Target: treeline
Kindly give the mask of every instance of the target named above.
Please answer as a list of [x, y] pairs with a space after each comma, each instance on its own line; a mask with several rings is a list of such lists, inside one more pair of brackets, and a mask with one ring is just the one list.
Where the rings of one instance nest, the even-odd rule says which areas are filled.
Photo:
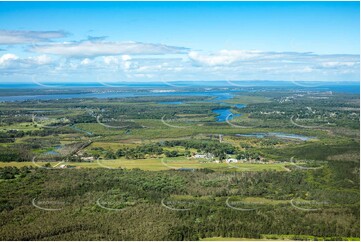
[[28, 145], [18, 144], [14, 144], [16, 145], [8, 146], [4, 147], [0, 146], [0, 161], [3, 162], [9, 162], [16, 161], [18, 162], [29, 161], [32, 159], [32, 155], [31, 150], [30, 150]]
[[[105, 153], [105, 159], [115, 159], [120, 157], [124, 157], [128, 159], [145, 159], [147, 154], [154, 157], [158, 157], [163, 154], [167, 157], [188, 156], [192, 155], [189, 149], [196, 149], [198, 153], [206, 154], [209, 153], [213, 155], [213, 156], [222, 160], [226, 158], [226, 155], [234, 154], [238, 152], [242, 156], [246, 155], [246, 153], [252, 155], [251, 153], [247, 152], [240, 152], [237, 148], [230, 144], [226, 143], [220, 143], [215, 141], [201, 140], [176, 140], [172, 141], [167, 141], [149, 144], [144, 144], [133, 148], [129, 148], [129, 147], [117, 150], [116, 152], [106, 151], [102, 149]], [[185, 147], [185, 152], [180, 152], [176, 150], [168, 150], [164, 148], [174, 148], [176, 147]], [[99, 148], [93, 148], [93, 150], [100, 150]]]
[[29, 137], [39, 136], [43, 137], [48, 136], [63, 134], [65, 134], [76, 133], [73, 130], [64, 128], [53, 128], [55, 129], [49, 128], [44, 128], [46, 129], [36, 130], [23, 131], [21, 130], [9, 130], [5, 132], [0, 132], [0, 143], [9, 143], [14, 142], [16, 138], [21, 138], [25, 136], [31, 136]]
[[221, 154], [233, 154], [235, 153], [237, 149], [232, 145], [227, 143], [220, 143], [216, 141], [202, 140], [175, 140], [171, 141], [167, 141], [161, 142], [159, 144], [160, 146], [169, 147], [183, 146], [187, 149], [197, 149], [197, 152], [213, 153], [215, 156], [219, 156]]
[[17, 177], [17, 176], [24, 177], [25, 177], [27, 173], [30, 173], [32, 169], [34, 169], [33, 167], [29, 167], [25, 166], [20, 168], [14, 167], [8, 166], [10, 167], [6, 167], [0, 168], [0, 179], [8, 180], [9, 179], [13, 179]]
[[260, 153], [256, 152], [248, 151], [239, 151], [236, 156], [237, 159], [240, 160], [254, 160], [258, 161], [261, 160], [261, 157]]
[[[0, 182], [0, 192], [3, 196], [0, 200], [0, 237], [5, 240], [197, 240], [201, 238], [214, 237], [258, 238], [263, 234], [306, 235], [324, 237], [359, 237], [359, 194], [358, 185], [346, 186], [339, 184], [335, 187], [333, 182], [326, 177], [334, 176], [335, 169], [344, 169], [348, 171], [336, 175], [338, 181], [345, 179], [355, 179], [350, 173], [357, 165], [337, 166], [332, 165], [324, 171], [305, 171], [281, 172], [271, 171], [235, 173], [229, 172], [216, 172], [208, 169], [191, 172], [177, 171], [168, 171], [150, 172], [137, 169], [129, 170], [87, 169], [49, 170], [37, 168], [0, 168], [0, 179], [5, 179], [9, 182]], [[267, 201], [276, 201], [256, 204], [257, 209], [253, 211], [239, 211], [226, 206], [225, 201], [230, 197], [235, 200], [248, 197], [263, 198]], [[288, 201], [294, 198], [299, 198], [305, 201], [328, 201], [319, 210], [305, 211], [292, 207]], [[170, 207], [178, 207], [181, 202], [192, 209], [185, 211], [174, 211], [161, 205], [164, 199]], [[45, 207], [58, 205], [60, 209], [56, 211], [43, 211], [31, 205], [35, 198], [39, 206]], [[109, 209], [119, 207], [123, 210], [108, 210], [97, 205], [97, 201]], [[341, 190], [347, 190], [349, 196], [338, 196]], [[121, 207], [118, 201], [126, 201]]]

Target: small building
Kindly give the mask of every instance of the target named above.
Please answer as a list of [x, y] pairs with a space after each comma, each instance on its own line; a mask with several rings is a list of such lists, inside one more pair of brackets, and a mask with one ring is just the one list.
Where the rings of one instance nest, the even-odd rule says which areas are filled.
[[228, 158], [227, 160], [226, 158], [226, 163], [236, 163], [239, 161], [237, 159], [233, 158]]
[[58, 167], [61, 169], [74, 168], [75, 168], [75, 166], [63, 164]]
[[219, 142], [222, 143], [223, 141], [223, 135], [221, 134], [219, 134]]
[[207, 155], [201, 154], [196, 154], [192, 157], [197, 158], [207, 158]]
[[81, 159], [82, 161], [86, 161], [89, 162], [94, 161], [94, 157], [92, 156], [88, 157], [82, 157]]

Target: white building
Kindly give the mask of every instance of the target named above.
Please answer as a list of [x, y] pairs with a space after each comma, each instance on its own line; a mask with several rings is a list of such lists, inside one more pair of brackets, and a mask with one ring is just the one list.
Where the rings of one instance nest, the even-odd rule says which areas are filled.
[[92, 156], [88, 157], [81, 157], [81, 160], [84, 161], [88, 161], [89, 162], [94, 161], [94, 157]]
[[208, 155], [200, 154], [196, 154], [192, 157], [197, 158], [206, 158], [207, 156]]
[[228, 158], [227, 160], [226, 158], [226, 163], [236, 163], [239, 161], [237, 159], [233, 158]]
[[197, 154], [193, 155], [193, 158], [197, 158], [208, 159], [213, 159], [214, 157], [215, 156], [211, 153], [206, 153], [208, 154]]

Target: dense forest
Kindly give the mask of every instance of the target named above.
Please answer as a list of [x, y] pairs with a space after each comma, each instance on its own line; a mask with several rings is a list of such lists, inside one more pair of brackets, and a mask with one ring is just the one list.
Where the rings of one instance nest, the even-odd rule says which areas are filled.
[[[308, 235], [338, 239], [342, 237], [359, 237], [359, 178], [356, 171], [358, 164], [354, 162], [330, 162], [324, 170], [295, 170], [291, 172], [216, 172], [210, 169], [201, 169], [193, 172], [185, 171], [169, 171], [149, 172], [136, 169], [131, 170], [85, 169], [51, 170], [26, 167], [21, 168], [9, 167], [0, 169], [0, 187], [2, 196], [0, 206], [0, 235], [3, 240], [185, 240], [196, 240], [207, 237], [233, 237], [260, 238], [261, 234], [291, 234]], [[227, 199], [231, 199], [233, 208], [252, 207], [250, 211], [239, 210], [226, 206]], [[289, 204], [291, 199], [300, 199], [296, 208]], [[248, 198], [252, 198], [251, 202], [244, 202]]]

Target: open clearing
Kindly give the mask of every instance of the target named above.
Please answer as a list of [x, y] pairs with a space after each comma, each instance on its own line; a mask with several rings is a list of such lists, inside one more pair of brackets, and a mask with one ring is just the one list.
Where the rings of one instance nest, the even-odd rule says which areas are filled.
[[[236, 163], [234, 164], [202, 162], [192, 159], [171, 158], [167, 158], [163, 160], [158, 158], [141, 159], [135, 160], [120, 158], [122, 159], [108, 160], [102, 160], [91, 162], [65, 162], [62, 164], [66, 164], [80, 168], [107, 168], [111, 169], [122, 168], [130, 169], [137, 168], [144, 170], [154, 171], [175, 169], [184, 168], [198, 169], [205, 168], [220, 170], [249, 171], [275, 170], [278, 171], [286, 171], [285, 166], [290, 164], [288, 163], [264, 164]], [[17, 167], [30, 166], [35, 166], [35, 164], [31, 162], [0, 162], [0, 167], [13, 166]], [[34, 162], [39, 166], [43, 166], [47, 162]], [[53, 162], [52, 165], [58, 164]]]

